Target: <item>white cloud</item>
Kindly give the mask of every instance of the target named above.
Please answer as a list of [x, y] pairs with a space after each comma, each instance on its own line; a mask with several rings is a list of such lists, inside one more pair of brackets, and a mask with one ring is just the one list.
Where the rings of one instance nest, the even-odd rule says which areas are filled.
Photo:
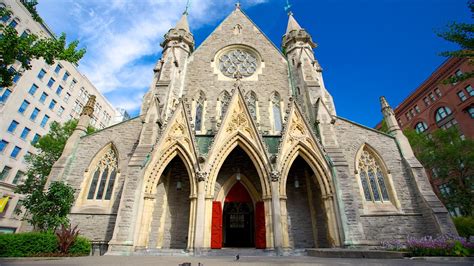
[[[87, 53], [80, 63], [80, 69], [101, 92], [105, 94], [115, 106], [124, 108], [133, 113], [140, 107], [142, 95], [148, 90], [153, 75], [152, 68], [161, 51], [160, 43], [164, 34], [176, 23], [184, 9], [187, 0], [140, 0], [136, 1], [122, 0], [95, 1], [89, 0], [53, 0], [40, 2], [39, 12], [51, 26], [55, 32], [66, 32], [71, 39], [79, 39], [82, 45], [87, 46]], [[231, 11], [235, 1], [231, 0], [195, 0], [191, 2], [190, 15], [190, 25], [192, 29], [196, 29], [204, 25], [214, 23], [222, 18]], [[242, 2], [245, 7], [261, 3], [268, 0], [250, 0]]]

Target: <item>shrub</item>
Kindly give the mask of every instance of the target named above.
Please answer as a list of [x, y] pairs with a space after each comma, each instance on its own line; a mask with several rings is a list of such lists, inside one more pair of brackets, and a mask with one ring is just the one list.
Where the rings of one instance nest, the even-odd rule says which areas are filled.
[[77, 224], [73, 229], [70, 224], [67, 228], [64, 224], [61, 224], [61, 229], [56, 232], [56, 235], [58, 239], [59, 249], [60, 253], [67, 254], [70, 247], [75, 241], [79, 233], [77, 229]]
[[58, 249], [58, 245], [56, 237], [54, 234], [49, 233], [29, 232], [31, 233], [9, 234], [0, 234], [0, 257], [19, 257], [36, 256], [41, 254], [52, 253], [56, 252]]
[[[21, 257], [44, 256], [62, 256], [65, 254], [60, 254], [58, 239], [56, 235], [52, 233], [34, 232], [28, 232], [30, 233], [6, 234], [0, 234], [0, 257]], [[91, 244], [89, 240], [83, 237], [78, 236], [71, 246], [69, 248], [69, 252], [65, 255], [80, 256], [86, 256], [90, 254]]]
[[474, 217], [456, 217], [452, 219], [460, 236], [464, 237], [468, 239], [472, 236], [474, 236]]
[[405, 243], [398, 240], [382, 241], [382, 246], [389, 250], [408, 251], [411, 256], [468, 256], [474, 253], [474, 243], [468, 242], [465, 238], [449, 235], [445, 235], [434, 238], [429, 236], [418, 238], [409, 237]]
[[78, 236], [69, 249], [69, 254], [76, 256], [86, 256], [90, 254], [91, 250], [91, 243], [88, 239], [84, 237]]

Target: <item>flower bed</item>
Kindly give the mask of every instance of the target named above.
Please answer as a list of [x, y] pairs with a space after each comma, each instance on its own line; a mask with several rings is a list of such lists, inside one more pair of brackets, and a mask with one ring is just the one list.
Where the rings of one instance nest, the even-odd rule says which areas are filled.
[[428, 236], [420, 238], [408, 237], [406, 241], [395, 240], [383, 241], [381, 243], [384, 248], [388, 250], [404, 251], [409, 252], [411, 256], [470, 256], [474, 254], [474, 243], [466, 241], [466, 238], [450, 235], [444, 235], [435, 238], [431, 236]]

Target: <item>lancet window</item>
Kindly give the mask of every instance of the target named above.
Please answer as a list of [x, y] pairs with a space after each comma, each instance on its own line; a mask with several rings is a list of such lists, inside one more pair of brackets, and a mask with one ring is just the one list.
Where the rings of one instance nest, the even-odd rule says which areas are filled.
[[271, 99], [271, 104], [273, 120], [273, 127], [274, 131], [279, 132], [282, 130], [282, 124], [281, 109], [280, 105], [281, 99], [278, 93], [275, 92], [272, 96]]
[[377, 157], [366, 147], [364, 148], [358, 162], [358, 167], [362, 189], [363, 189], [364, 196], [366, 201], [379, 202], [385, 202], [390, 200], [388, 191], [386, 185], [386, 175], [382, 167], [382, 163], [378, 161]]
[[195, 121], [195, 130], [197, 131], [201, 131], [202, 129], [203, 120], [204, 106], [205, 100], [205, 96], [203, 92], [200, 92], [199, 97], [196, 102]]
[[256, 94], [252, 91], [250, 91], [247, 95], [247, 102], [249, 110], [249, 111], [251, 115], [256, 122], [257, 118], [257, 98]]
[[109, 200], [111, 199], [115, 181], [117, 176], [117, 167], [118, 169], [117, 155], [114, 149], [110, 146], [106, 152], [102, 156], [93, 169], [91, 182], [89, 188], [87, 196], [87, 200]]
[[229, 93], [227, 91], [223, 91], [220, 96], [219, 99], [221, 105], [221, 109], [220, 114], [222, 120], [224, 116], [227, 111], [230, 101], [231, 98]]

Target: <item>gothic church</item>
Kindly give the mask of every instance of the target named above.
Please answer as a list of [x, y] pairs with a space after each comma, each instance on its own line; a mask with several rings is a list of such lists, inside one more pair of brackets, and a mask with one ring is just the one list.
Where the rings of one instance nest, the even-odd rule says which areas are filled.
[[282, 40], [282, 53], [237, 5], [236, 7], [197, 49], [185, 13], [174, 27], [164, 36], [162, 57], [154, 67], [154, 78], [149, 90], [144, 97], [140, 115], [135, 118], [86, 136], [85, 130], [93, 111], [93, 95], [83, 111], [78, 126], [68, 141], [62, 156], [53, 167], [49, 181], [61, 180], [76, 188], [76, 198], [70, 217], [72, 224], [78, 224], [82, 234], [96, 241], [106, 241], [110, 254], [127, 254], [164, 249], [180, 249], [195, 253], [228, 247], [241, 247], [281, 251], [317, 247], [339, 247], [380, 245], [380, 240], [456, 232], [446, 209], [434, 194], [424, 171], [399, 127], [390, 106], [381, 98], [382, 111], [391, 134], [385, 134], [338, 116], [331, 95], [324, 85], [322, 70], [313, 53], [316, 44], [290, 13], [287, 28]]

